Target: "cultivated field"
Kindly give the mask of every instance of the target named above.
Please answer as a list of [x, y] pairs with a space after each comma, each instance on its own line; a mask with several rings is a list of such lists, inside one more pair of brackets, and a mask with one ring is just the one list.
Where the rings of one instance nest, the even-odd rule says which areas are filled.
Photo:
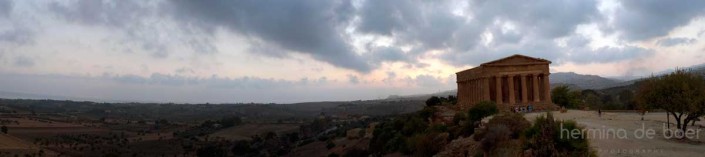
[[257, 135], [262, 135], [268, 132], [274, 132], [278, 135], [282, 135], [286, 133], [297, 131], [299, 128], [299, 124], [246, 124], [238, 126], [232, 127], [220, 130], [210, 135], [211, 138], [222, 138], [232, 140], [241, 140], [250, 139], [250, 137]]
[[[653, 113], [647, 113], [642, 122], [641, 115], [634, 112], [603, 112], [601, 117], [594, 111], [569, 110], [567, 113], [553, 112], [554, 118], [564, 120], [574, 120], [586, 129], [593, 129], [598, 131], [597, 134], [587, 135], [591, 145], [597, 152], [598, 156], [650, 156], [657, 157], [661, 156], [665, 157], [686, 156], [702, 156], [705, 152], [705, 130], [703, 121], [699, 121], [693, 129], [700, 128], [700, 132], [696, 140], [686, 141], [665, 138], [663, 132], [667, 120], [665, 112]], [[652, 139], [647, 138], [641, 134], [638, 130], [648, 130], [651, 129], [655, 131]], [[535, 117], [545, 113], [530, 113], [525, 115], [528, 120], [533, 121]], [[626, 130], [623, 133], [615, 132], [620, 129]], [[672, 124], [670, 128], [674, 128], [675, 124]], [[672, 116], [671, 123], [674, 123]], [[614, 131], [610, 132], [610, 129]]]
[[35, 145], [18, 138], [8, 135], [0, 133], [0, 152], [8, 152], [12, 153], [21, 154], [27, 153], [28, 154], [35, 153], [39, 151], [39, 147]]

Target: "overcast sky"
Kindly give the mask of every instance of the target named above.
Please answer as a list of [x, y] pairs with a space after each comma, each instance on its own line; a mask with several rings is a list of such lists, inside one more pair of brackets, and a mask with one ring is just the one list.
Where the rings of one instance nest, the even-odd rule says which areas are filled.
[[705, 63], [703, 38], [705, 34], [705, 0], [680, 1], [640, 0], [615, 1], [567, 0], [541, 0], [519, 1], [485, 0], [476, 1], [378, 0], [335, 1], [329, 0], [259, 0], [215, 1], [177, 0], [169, 1], [121, 0], [111, 1], [89, 0], [58, 1], [30, 0], [0, 0], [0, 91], [108, 100], [204, 103], [250, 102], [283, 103], [310, 101], [374, 99], [395, 95], [431, 93], [455, 88], [455, 72], [476, 66], [481, 63], [515, 54], [520, 54], [552, 60], [551, 72], [573, 72], [611, 77], [648, 75], [659, 71]]

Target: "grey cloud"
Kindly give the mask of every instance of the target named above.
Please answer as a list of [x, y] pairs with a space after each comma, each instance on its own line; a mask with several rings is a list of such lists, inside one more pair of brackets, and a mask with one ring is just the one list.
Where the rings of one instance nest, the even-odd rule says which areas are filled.
[[55, 2], [49, 3], [49, 9], [60, 15], [59, 17], [63, 17], [70, 21], [94, 25], [101, 25], [113, 27], [125, 27], [135, 23], [144, 19], [144, 17], [149, 15], [149, 10], [145, 5], [147, 4], [140, 4], [141, 1], [126, 0], [117, 2], [94, 0], [79, 0], [74, 3]]
[[296, 52], [309, 54], [315, 59], [329, 63], [335, 66], [367, 72], [372, 68], [364, 62], [361, 57], [351, 50], [350, 46], [341, 33], [341, 27], [350, 17], [350, 9], [346, 9], [350, 2], [339, 3], [332, 1], [320, 1], [314, 0], [302, 1], [196, 1], [181, 0], [183, 1], [173, 1], [174, 10], [178, 11], [177, 16], [188, 23], [194, 23], [199, 26], [227, 28], [253, 38], [261, 39], [267, 43]]
[[35, 65], [34, 59], [24, 56], [17, 56], [19, 57], [15, 57], [14, 65], [20, 67], [31, 67]]
[[562, 37], [570, 34], [574, 31], [577, 25], [588, 22], [592, 19], [601, 18], [597, 9], [597, 2], [593, 0], [579, 1], [555, 0], [544, 0], [525, 3], [519, 3], [512, 1], [475, 1], [471, 6], [473, 10], [477, 10], [475, 15], [481, 22], [490, 23], [497, 19], [504, 20], [509, 20], [516, 23], [521, 31], [527, 34], [534, 33], [541, 37], [550, 38]]
[[26, 29], [18, 28], [16, 27], [18, 26], [13, 26], [15, 27], [11, 29], [6, 31], [0, 31], [0, 43], [5, 42], [19, 44], [19, 45], [30, 44], [34, 42], [34, 33], [31, 31]]
[[13, 8], [13, 1], [9, 0], [0, 0], [0, 17], [4, 17], [8, 16], [11, 12]]
[[475, 48], [467, 52], [453, 53], [445, 53], [440, 57], [451, 64], [460, 66], [465, 65], [478, 65], [482, 63], [501, 58], [515, 54], [520, 54], [552, 60], [559, 59], [565, 55], [563, 50], [550, 40], [531, 40], [533, 41], [519, 44], [502, 44], [489, 47], [484, 47], [484, 46]]
[[[573, 34], [578, 25], [603, 19], [597, 9], [597, 1], [579, 1], [547, 0], [528, 3], [519, 3], [508, 1], [471, 1], [468, 8], [463, 9], [474, 17], [470, 20], [452, 13], [453, 9], [457, 4], [453, 2], [423, 1], [379, 1], [369, 0], [364, 2], [360, 11], [360, 23], [358, 27], [363, 33], [377, 34], [394, 37], [400, 45], [411, 45], [416, 46], [414, 53], [407, 53], [413, 58], [417, 51], [422, 53], [434, 49], [446, 50], [450, 52], [443, 55], [443, 59], [457, 65], [478, 64], [489, 59], [519, 53], [554, 59], [564, 56], [551, 40]], [[478, 44], [482, 39], [482, 34], [487, 31], [491, 32], [494, 37], [491, 45], [487, 46]], [[511, 31], [502, 31], [503, 23], [512, 23], [515, 29]]]
[[272, 79], [246, 76], [237, 78], [231, 78], [214, 76], [207, 78], [190, 77], [177, 75], [173, 75], [157, 73], [154, 73], [148, 77], [144, 77], [135, 75], [117, 75], [105, 74], [100, 78], [108, 80], [112, 80], [116, 82], [126, 84], [149, 85], [178, 86], [203, 86], [216, 89], [226, 89], [230, 88], [235, 89], [262, 89], [285, 88], [304, 85], [314, 85], [325, 84], [328, 80], [324, 77], [312, 80], [307, 78], [303, 78], [297, 81], [292, 81], [277, 79]]
[[349, 82], [353, 84], [358, 84], [360, 82], [358, 77], [354, 75], [347, 75], [348, 77]]
[[211, 43], [211, 38], [200, 33], [208, 34], [210, 30], [206, 31], [200, 29], [195, 31], [191, 25], [180, 25], [175, 28], [171, 26], [167, 26], [170, 21], [163, 21], [169, 17], [163, 6], [165, 2], [151, 1], [128, 0], [114, 1], [88, 0], [80, 0], [71, 2], [65, 1], [52, 2], [48, 4], [49, 11], [55, 12], [57, 16], [70, 22], [94, 26], [106, 27], [125, 36], [118, 39], [111, 38], [110, 40], [118, 40], [118, 43], [129, 48], [133, 42], [140, 48], [151, 53], [150, 55], [156, 58], [166, 58], [172, 50], [169, 49], [170, 45], [183, 45], [192, 49], [195, 53], [204, 54], [210, 54], [218, 52]]
[[655, 51], [639, 47], [632, 46], [618, 47], [609, 47], [601, 47], [597, 49], [593, 50], [587, 47], [570, 50], [566, 51], [570, 54], [566, 59], [573, 62], [581, 64], [588, 63], [605, 63], [624, 60], [640, 58], [653, 55]]
[[392, 47], [382, 46], [380, 47], [376, 47], [372, 48], [372, 50], [364, 55], [364, 57], [369, 61], [374, 63], [372, 64], [377, 64], [383, 62], [387, 62], [387, 61], [391, 62], [398, 61], [409, 62], [413, 62], [413, 61], [404, 51], [397, 47]]
[[437, 78], [430, 75], [417, 75], [415, 79], [416, 85], [423, 87], [438, 87], [442, 85], [443, 84], [440, 79]]
[[680, 45], [686, 45], [691, 44], [697, 41], [696, 39], [690, 38], [665, 38], [667, 39], [662, 39], [657, 41], [657, 44], [663, 47], [668, 47]]
[[697, 0], [688, 0], [675, 2], [673, 1], [649, 0], [629, 0], [627, 1], [620, 1], [623, 9], [617, 11], [614, 21], [615, 21], [615, 29], [621, 32], [623, 37], [629, 40], [644, 40], [667, 35], [672, 30], [677, 27], [685, 25], [690, 22], [693, 18], [701, 16], [705, 13], [705, 1]]
[[455, 32], [465, 23], [462, 17], [452, 14], [450, 8], [453, 5], [449, 2], [423, 1], [381, 1], [369, 0], [364, 2], [359, 14], [361, 22], [358, 26], [361, 32], [366, 33], [376, 34], [396, 37], [403, 42], [417, 45], [419, 44], [427, 48], [438, 49], [449, 46]]
[[403, 30], [406, 26], [407, 21], [413, 21], [413, 15], [418, 12], [413, 12], [413, 5], [410, 5], [411, 1], [400, 1], [384, 0], [382, 1], [372, 0], [370, 1], [365, 1], [361, 9], [361, 21], [358, 27], [360, 31], [364, 32], [391, 36], [394, 30]]

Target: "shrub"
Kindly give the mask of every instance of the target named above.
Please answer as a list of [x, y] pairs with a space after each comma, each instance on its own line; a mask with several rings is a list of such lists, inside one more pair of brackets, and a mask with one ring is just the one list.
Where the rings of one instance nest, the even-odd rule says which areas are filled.
[[366, 150], [362, 149], [356, 147], [348, 151], [343, 154], [343, 157], [362, 157], [369, 156], [370, 154], [370, 152]]
[[506, 141], [510, 139], [511, 133], [510, 129], [507, 126], [501, 124], [497, 125], [489, 126], [486, 132], [482, 138], [480, 142], [480, 147], [486, 154], [490, 154], [500, 145]]
[[489, 126], [499, 125], [503, 125], [507, 127], [511, 132], [511, 136], [514, 140], [518, 138], [523, 134], [525, 130], [531, 126], [530, 122], [524, 118], [521, 114], [515, 113], [508, 113], [506, 114], [501, 114], [496, 116], [489, 120], [488, 125]]
[[413, 148], [413, 156], [432, 156], [438, 153], [444, 146], [448, 136], [443, 136], [448, 134], [428, 133], [430, 134], [418, 134], [409, 138], [408, 139], [406, 144], [408, 148]]
[[460, 112], [458, 113], [456, 113], [453, 118], [453, 124], [455, 125], [459, 125], [461, 121], [466, 121], [467, 119], [466, 115], [464, 113]]
[[546, 117], [542, 116], [537, 117], [533, 126], [526, 131], [526, 136], [531, 139], [525, 145], [526, 148], [534, 149], [533, 156], [595, 156], [594, 152], [590, 151], [589, 144], [587, 140], [583, 138], [585, 136], [580, 136], [580, 138], [572, 138], [560, 137], [560, 125], [563, 124], [563, 129], [567, 129], [569, 130], [576, 129], [580, 130], [581, 128], [577, 126], [574, 121], [555, 121], [551, 113], [547, 113]]
[[435, 106], [441, 104], [441, 100], [440, 98], [436, 96], [434, 96], [430, 97], [430, 98], [426, 100], [425, 104], [430, 107], [431, 106]]
[[497, 113], [498, 111], [497, 106], [494, 102], [486, 101], [481, 101], [472, 107], [468, 112], [468, 119], [471, 121], [479, 121], [486, 117]]
[[330, 140], [326, 142], [326, 147], [327, 149], [331, 149], [335, 147], [336, 146], [334, 142], [331, 141], [333, 140]]

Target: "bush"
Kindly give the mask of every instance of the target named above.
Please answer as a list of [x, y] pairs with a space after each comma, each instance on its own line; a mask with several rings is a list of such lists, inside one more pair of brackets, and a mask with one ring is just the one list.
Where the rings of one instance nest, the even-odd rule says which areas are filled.
[[511, 132], [511, 136], [514, 140], [518, 138], [523, 134], [525, 130], [531, 126], [530, 122], [524, 118], [521, 114], [515, 113], [508, 113], [506, 114], [501, 114], [496, 116], [489, 120], [488, 125], [489, 126], [502, 125], [507, 127]]
[[428, 133], [430, 134], [418, 134], [409, 138], [408, 139], [406, 144], [408, 148], [413, 148], [413, 156], [432, 156], [438, 153], [445, 145], [446, 139], [447, 141], [447, 136], [443, 136], [448, 134]]
[[425, 104], [430, 107], [431, 106], [435, 106], [441, 104], [441, 100], [440, 98], [436, 96], [434, 96], [430, 97], [430, 98], [426, 100]]
[[590, 151], [589, 144], [587, 140], [583, 138], [585, 136], [580, 136], [580, 138], [564, 138], [560, 137], [560, 125], [563, 124], [563, 129], [582, 129], [573, 121], [555, 121], [550, 111], [545, 117], [541, 116], [537, 117], [533, 126], [526, 131], [526, 136], [531, 140], [525, 144], [525, 147], [533, 149], [533, 156], [595, 156], [594, 152]]
[[460, 112], [459, 112], [455, 114], [453, 118], [453, 124], [455, 125], [459, 125], [461, 121], [466, 121], [467, 119], [466, 115], [464, 113]]
[[480, 142], [480, 148], [487, 154], [491, 154], [498, 146], [507, 141], [510, 139], [511, 133], [510, 129], [507, 126], [500, 124], [499, 125], [489, 126], [486, 132], [482, 138]]
[[497, 106], [494, 102], [488, 101], [481, 101], [475, 105], [470, 109], [469, 110], [467, 115], [469, 120], [472, 121], [479, 121], [486, 117], [497, 113], [498, 111]]
[[331, 141], [333, 140], [330, 140], [326, 142], [326, 147], [327, 149], [331, 149], [335, 147], [336, 146], [334, 142]]
[[343, 154], [343, 157], [362, 157], [369, 156], [370, 154], [370, 152], [366, 150], [362, 149], [356, 147], [348, 151]]
[[580, 103], [580, 97], [581, 93], [577, 91], [571, 91], [569, 87], [565, 86], [559, 86], [554, 88], [551, 92], [551, 98], [553, 102], [563, 107], [570, 108], [577, 108], [579, 103]]

